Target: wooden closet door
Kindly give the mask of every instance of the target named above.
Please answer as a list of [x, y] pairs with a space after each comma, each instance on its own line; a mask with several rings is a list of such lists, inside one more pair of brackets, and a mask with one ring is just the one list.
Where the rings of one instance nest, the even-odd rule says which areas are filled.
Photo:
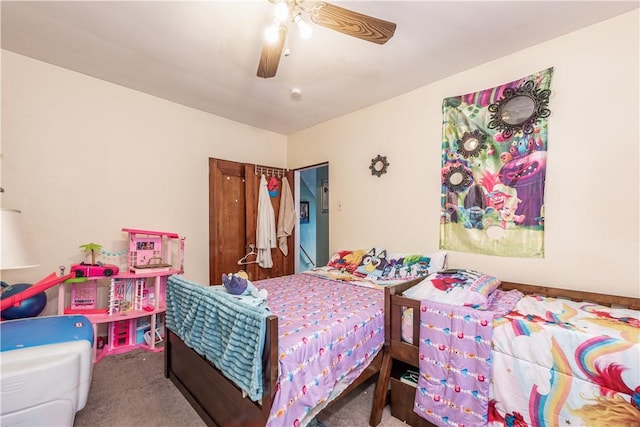
[[[279, 248], [272, 249], [273, 267], [268, 269], [261, 268], [255, 263], [241, 265], [237, 262], [249, 252], [249, 244], [256, 244], [257, 209], [260, 175], [256, 175], [256, 165], [240, 163], [217, 159], [209, 159], [210, 169], [209, 185], [210, 189], [209, 206], [209, 240], [210, 284], [221, 284], [222, 273], [233, 273], [242, 269], [248, 273], [251, 281], [294, 273], [294, 241], [293, 234], [287, 238], [289, 250], [288, 256], [284, 257]], [[278, 178], [280, 189], [278, 196], [270, 199], [274, 209], [276, 224], [278, 219], [282, 184], [282, 180]], [[286, 172], [287, 177], [293, 194], [293, 172]], [[260, 168], [276, 171], [282, 171], [282, 169], [264, 166]], [[252, 255], [248, 261], [256, 261], [256, 256]]]
[[210, 284], [221, 284], [221, 277], [223, 273], [232, 273], [238, 271], [237, 261], [242, 257], [245, 249], [245, 211], [245, 169], [243, 164], [239, 163], [216, 159], [209, 159], [209, 249], [210, 271]]

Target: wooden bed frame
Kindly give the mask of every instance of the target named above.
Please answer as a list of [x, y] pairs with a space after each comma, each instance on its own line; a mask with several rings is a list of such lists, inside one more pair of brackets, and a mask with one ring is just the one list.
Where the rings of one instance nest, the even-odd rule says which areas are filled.
[[[380, 423], [383, 410], [387, 403], [389, 382], [394, 360], [400, 361], [418, 368], [419, 357], [418, 345], [412, 345], [402, 340], [402, 315], [404, 308], [413, 308], [413, 313], [419, 313], [420, 301], [404, 297], [398, 293], [394, 295], [389, 292], [385, 292], [385, 345], [380, 373], [376, 387], [370, 421], [370, 426], [376, 426]], [[640, 310], [640, 298], [611, 295], [523, 284], [511, 282], [502, 282], [499, 289], [506, 290], [516, 289], [525, 294], [534, 294], [552, 297], [559, 297], [576, 301], [592, 302], [607, 306], [618, 306], [636, 310]], [[413, 332], [412, 343], [419, 343], [419, 327], [420, 315], [413, 315]], [[419, 420], [424, 421], [421, 425], [431, 425], [420, 417]]]
[[[165, 327], [165, 358], [164, 373], [177, 387], [208, 426], [258, 427], [266, 425], [276, 390], [278, 377], [278, 318], [270, 315], [267, 319], [265, 345], [263, 353], [263, 396], [260, 402], [256, 403], [245, 397], [240, 389], [223, 375], [214, 365], [185, 344], [180, 338], [169, 329]], [[340, 394], [332, 403], [336, 401], [378, 373], [382, 367], [384, 351], [380, 351], [361, 375]], [[386, 301], [388, 295], [399, 293], [413, 286], [422, 279], [415, 279], [401, 284], [387, 287], [384, 291]], [[385, 315], [385, 329], [387, 326], [387, 319]], [[387, 338], [385, 332], [385, 343]]]

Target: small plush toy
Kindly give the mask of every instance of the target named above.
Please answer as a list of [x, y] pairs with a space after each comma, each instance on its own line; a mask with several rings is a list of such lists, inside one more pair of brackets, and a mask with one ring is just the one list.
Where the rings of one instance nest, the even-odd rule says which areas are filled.
[[238, 295], [250, 296], [257, 299], [266, 300], [268, 293], [266, 289], [259, 290], [248, 280], [248, 276], [246, 272], [242, 270], [234, 274], [222, 274], [222, 283], [229, 294]]
[[229, 275], [222, 273], [222, 283], [225, 287], [228, 293], [235, 295], [239, 295], [243, 294], [246, 290], [248, 285], [248, 279], [244, 278], [237, 274], [229, 274]]

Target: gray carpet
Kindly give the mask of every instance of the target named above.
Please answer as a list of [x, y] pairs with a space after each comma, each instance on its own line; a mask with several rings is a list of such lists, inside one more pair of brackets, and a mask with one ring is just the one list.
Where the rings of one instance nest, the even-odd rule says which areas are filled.
[[[76, 414], [74, 427], [148, 427], [197, 427], [206, 425], [170, 380], [166, 379], [163, 374], [163, 353], [153, 353], [140, 350], [136, 350], [128, 353], [106, 357], [94, 367], [92, 382], [87, 403], [84, 409]], [[368, 383], [342, 399], [321, 413], [317, 418], [327, 427], [364, 427], [368, 424], [375, 383]], [[406, 427], [405, 423], [391, 416], [388, 405], [384, 411], [380, 427]]]

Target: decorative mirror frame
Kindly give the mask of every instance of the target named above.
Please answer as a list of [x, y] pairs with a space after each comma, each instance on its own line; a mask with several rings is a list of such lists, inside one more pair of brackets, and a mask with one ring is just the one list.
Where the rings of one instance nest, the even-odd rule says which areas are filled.
[[[491, 114], [488, 128], [495, 129], [502, 134], [505, 139], [509, 138], [517, 132], [521, 131], [526, 134], [530, 134], [534, 132], [534, 126], [539, 119], [549, 117], [551, 112], [547, 107], [551, 91], [547, 89], [542, 90], [536, 89], [534, 80], [528, 80], [516, 88], [508, 88], [504, 90], [502, 98], [495, 103], [488, 106], [488, 110]], [[512, 99], [522, 96], [530, 98], [534, 104], [532, 113], [525, 119], [515, 124], [511, 124], [504, 121], [503, 117], [503, 113], [506, 106]]]
[[[377, 155], [377, 157], [373, 158], [369, 167], [373, 176], [379, 177], [383, 174], [387, 173], [387, 169], [389, 165], [389, 163], [386, 156]], [[378, 163], [382, 163], [382, 167], [378, 170], [376, 167]]]
[[[468, 188], [472, 183], [472, 173], [468, 169], [463, 166], [454, 166], [447, 171], [443, 177], [443, 183], [447, 188], [451, 192], [458, 193]], [[453, 183], [450, 178], [456, 174], [459, 174], [463, 177], [459, 183]]]
[[[470, 157], [478, 157], [479, 153], [483, 150], [487, 148], [486, 140], [487, 136], [485, 133], [478, 129], [477, 129], [472, 132], [465, 132], [461, 138], [458, 143], [458, 148], [456, 152], [463, 156], [466, 159]], [[474, 149], [470, 150], [465, 147], [466, 142], [471, 139], [475, 139], [479, 142]]]

